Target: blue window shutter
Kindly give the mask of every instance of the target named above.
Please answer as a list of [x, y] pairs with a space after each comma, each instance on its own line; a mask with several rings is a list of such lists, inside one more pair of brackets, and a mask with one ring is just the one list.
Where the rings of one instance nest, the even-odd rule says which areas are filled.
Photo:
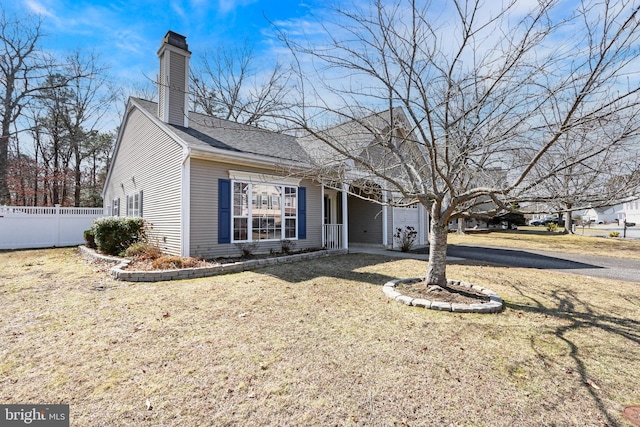
[[306, 239], [306, 187], [299, 187], [298, 190], [298, 239]]
[[218, 243], [231, 243], [231, 180], [219, 179], [218, 191]]

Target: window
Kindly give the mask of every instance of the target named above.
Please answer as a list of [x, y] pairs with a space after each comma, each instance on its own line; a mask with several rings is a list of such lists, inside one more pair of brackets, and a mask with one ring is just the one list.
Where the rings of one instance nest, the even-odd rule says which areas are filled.
[[248, 227], [249, 209], [248, 200], [249, 184], [237, 182], [233, 186], [233, 240], [238, 241], [244, 241], [248, 240]]
[[112, 207], [112, 216], [120, 216], [120, 199], [118, 198], [114, 199], [113, 198]]
[[127, 196], [126, 216], [131, 217], [142, 217], [142, 191], [139, 192], [132, 194], [134, 195]]
[[298, 210], [297, 195], [297, 187], [275, 184], [234, 181], [232, 186], [233, 192], [232, 198], [233, 202], [233, 241], [254, 241], [292, 239], [297, 237]]

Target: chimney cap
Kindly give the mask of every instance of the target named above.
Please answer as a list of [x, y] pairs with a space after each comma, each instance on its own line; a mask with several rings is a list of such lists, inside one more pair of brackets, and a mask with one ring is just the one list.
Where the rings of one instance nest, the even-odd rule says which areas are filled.
[[186, 37], [184, 36], [169, 30], [162, 40], [163, 44], [168, 44], [184, 50], [188, 52], [188, 46], [186, 42]]

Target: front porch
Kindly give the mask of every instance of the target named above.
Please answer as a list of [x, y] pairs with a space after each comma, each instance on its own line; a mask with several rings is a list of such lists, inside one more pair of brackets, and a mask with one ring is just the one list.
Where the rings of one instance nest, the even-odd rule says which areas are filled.
[[428, 241], [428, 214], [422, 206], [417, 205], [401, 208], [377, 203], [349, 194], [346, 188], [342, 191], [322, 187], [322, 194], [322, 244], [324, 249], [348, 249], [353, 245], [378, 248], [391, 249], [396, 246], [393, 235], [398, 228], [403, 229], [409, 226], [414, 228], [418, 234], [415, 244], [423, 247]]

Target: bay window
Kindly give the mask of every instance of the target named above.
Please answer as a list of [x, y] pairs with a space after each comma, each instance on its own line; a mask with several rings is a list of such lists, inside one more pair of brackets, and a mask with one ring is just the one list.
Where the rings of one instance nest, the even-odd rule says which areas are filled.
[[232, 190], [233, 212], [233, 241], [255, 241], [293, 239], [297, 238], [298, 212], [298, 188], [281, 184], [262, 183], [237, 181], [233, 181]]

